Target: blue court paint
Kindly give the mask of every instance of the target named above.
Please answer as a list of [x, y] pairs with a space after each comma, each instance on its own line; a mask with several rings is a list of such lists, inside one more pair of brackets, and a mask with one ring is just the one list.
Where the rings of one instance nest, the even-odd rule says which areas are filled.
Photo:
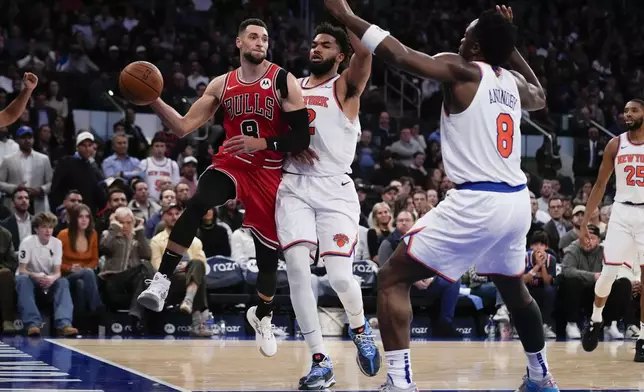
[[59, 390], [120, 392], [125, 391], [142, 391], [159, 392], [182, 391], [180, 389], [122, 367], [114, 365], [85, 354], [39, 338], [35, 339], [22, 337], [3, 337], [0, 344], [0, 391], [18, 391]]

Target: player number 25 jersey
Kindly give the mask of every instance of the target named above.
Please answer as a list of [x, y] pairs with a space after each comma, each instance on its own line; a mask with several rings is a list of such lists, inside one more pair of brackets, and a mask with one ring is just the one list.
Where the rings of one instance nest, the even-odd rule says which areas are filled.
[[487, 63], [475, 62], [481, 73], [481, 81], [474, 98], [467, 109], [457, 114], [447, 114], [444, 107], [441, 116], [441, 150], [446, 174], [456, 184], [471, 182], [486, 182], [505, 183], [511, 186], [524, 185], [527, 180], [521, 168], [521, 135], [520, 131], [521, 105], [518, 88], [514, 76], [507, 70], [500, 68], [495, 70]]
[[312, 87], [305, 87], [308, 78], [300, 79], [304, 101], [307, 107], [309, 122], [309, 132], [311, 136], [310, 148], [317, 153], [320, 159], [312, 165], [302, 164], [291, 159], [285, 160], [284, 171], [290, 173], [314, 176], [333, 176], [351, 173], [351, 165], [353, 161], [356, 149], [356, 145], [361, 131], [360, 124], [357, 118], [353, 121], [349, 120], [344, 113], [342, 106], [336, 95], [336, 82], [340, 76], [336, 76], [322, 83]]
[[644, 203], [644, 144], [636, 144], [631, 141], [627, 132], [618, 136], [618, 141], [617, 154], [615, 160], [615, 166], [616, 188], [615, 201], [626, 203], [624, 202], [639, 204]]

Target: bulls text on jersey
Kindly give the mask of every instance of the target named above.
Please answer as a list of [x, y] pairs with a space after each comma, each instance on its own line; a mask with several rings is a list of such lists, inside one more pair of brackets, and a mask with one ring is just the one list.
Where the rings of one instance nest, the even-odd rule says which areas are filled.
[[[230, 120], [232, 120], [236, 117], [242, 115], [255, 114], [255, 115], [264, 117], [269, 120], [273, 120], [273, 118], [275, 107], [275, 100], [273, 97], [267, 96], [262, 100], [260, 93], [253, 93], [252, 98], [250, 93], [245, 93], [228, 97], [224, 101], [224, 108], [225, 108]], [[232, 90], [234, 87], [228, 87]]]

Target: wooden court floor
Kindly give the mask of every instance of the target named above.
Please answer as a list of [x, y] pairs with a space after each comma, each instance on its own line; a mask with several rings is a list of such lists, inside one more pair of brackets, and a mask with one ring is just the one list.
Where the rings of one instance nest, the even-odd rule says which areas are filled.
[[[277, 356], [266, 359], [258, 353], [253, 340], [106, 340], [80, 339], [76, 340], [54, 340], [73, 350], [105, 360], [187, 390], [247, 391], [288, 390], [297, 389], [297, 380], [309, 370], [310, 358], [304, 341], [280, 341]], [[415, 380], [421, 390], [460, 390], [467, 389], [490, 390], [494, 389], [515, 390], [525, 372], [525, 358], [519, 341], [503, 342], [413, 342], [411, 355]], [[644, 364], [633, 363], [634, 341], [601, 343], [594, 353], [585, 353], [578, 342], [548, 342], [548, 361], [561, 389], [576, 390], [603, 389], [609, 390], [630, 389], [644, 389]], [[355, 349], [351, 341], [326, 341], [326, 346], [334, 363], [337, 382], [335, 390], [375, 390], [384, 381], [386, 370], [384, 364], [380, 375], [369, 379], [360, 373], [355, 362]]]

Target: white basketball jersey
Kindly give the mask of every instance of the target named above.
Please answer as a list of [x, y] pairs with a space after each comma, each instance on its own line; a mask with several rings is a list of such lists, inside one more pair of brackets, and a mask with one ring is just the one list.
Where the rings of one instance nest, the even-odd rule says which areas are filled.
[[644, 144], [634, 144], [630, 139], [627, 131], [619, 136], [617, 154], [615, 160], [616, 192], [614, 200], [620, 202], [626, 202], [638, 204], [644, 203]]
[[309, 131], [311, 135], [310, 147], [321, 158], [312, 165], [302, 164], [292, 159], [286, 159], [283, 170], [290, 173], [314, 176], [333, 176], [351, 173], [351, 165], [354, 159], [357, 144], [361, 131], [359, 119], [352, 121], [347, 118], [336, 95], [336, 87], [335, 82], [341, 76], [337, 75], [331, 79], [313, 87], [304, 87], [309, 78], [300, 79], [304, 100], [307, 107], [309, 120]]
[[521, 105], [518, 88], [514, 76], [507, 70], [500, 68], [495, 72], [490, 65], [480, 62], [475, 62], [479, 67], [482, 75], [479, 87], [473, 100], [467, 109], [461, 113], [448, 115], [443, 107], [441, 117], [441, 150], [446, 174], [456, 184], [471, 182], [486, 182], [505, 183], [511, 186], [526, 184], [527, 180], [521, 168], [521, 135], [520, 131]]

